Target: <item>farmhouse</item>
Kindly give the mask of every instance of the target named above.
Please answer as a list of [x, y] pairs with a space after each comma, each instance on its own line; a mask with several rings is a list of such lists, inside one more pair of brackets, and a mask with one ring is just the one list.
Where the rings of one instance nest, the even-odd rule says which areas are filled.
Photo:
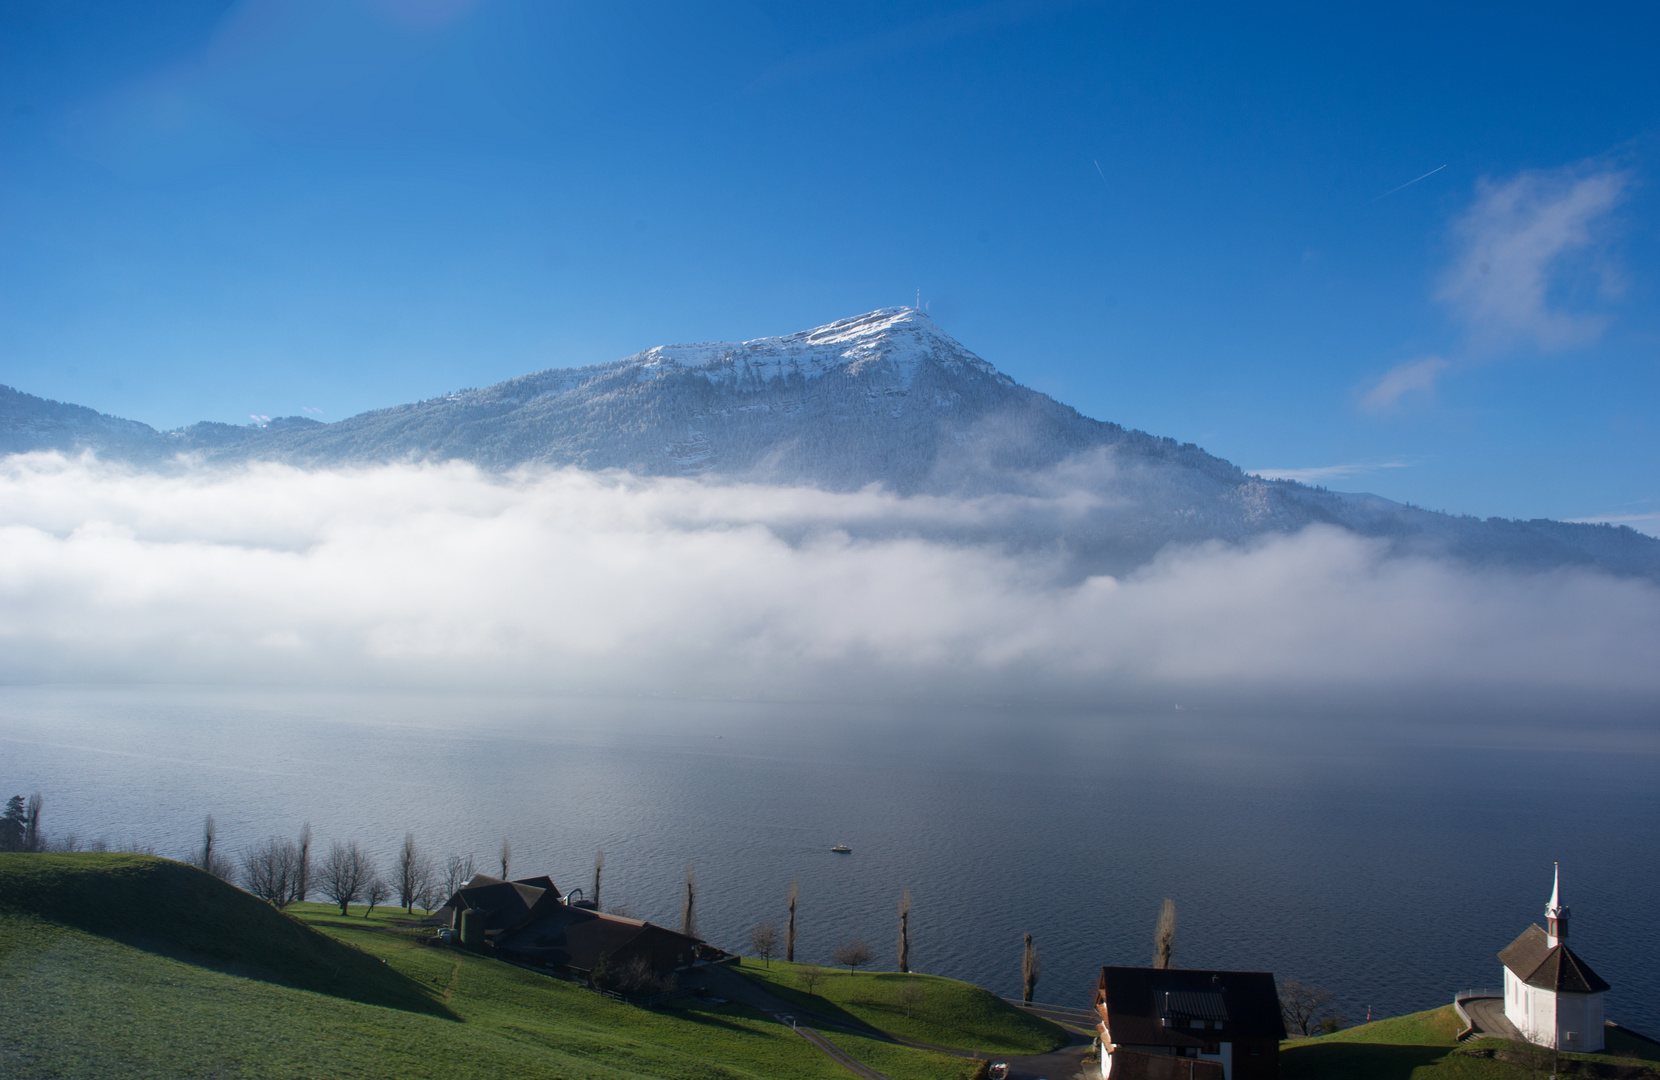
[[1286, 1035], [1272, 973], [1150, 968], [1102, 967], [1094, 998], [1102, 1050], [1100, 1061], [1101, 1076], [1119, 1080], [1277, 1080], [1279, 1073], [1279, 1043]]
[[1603, 995], [1611, 987], [1567, 946], [1569, 908], [1560, 902], [1559, 866], [1553, 876], [1553, 889], [1546, 911], [1547, 928], [1533, 924], [1499, 954], [1504, 974], [1505, 1016], [1527, 1040], [1546, 1047], [1588, 1053], [1601, 1052], [1605, 1047]]
[[502, 957], [587, 981], [597, 976], [633, 990], [629, 984], [663, 979], [700, 960], [714, 960], [726, 955], [694, 938], [647, 922], [598, 912], [580, 901], [571, 903], [546, 876], [508, 881], [477, 873], [426, 921], [479, 934], [483, 945]]

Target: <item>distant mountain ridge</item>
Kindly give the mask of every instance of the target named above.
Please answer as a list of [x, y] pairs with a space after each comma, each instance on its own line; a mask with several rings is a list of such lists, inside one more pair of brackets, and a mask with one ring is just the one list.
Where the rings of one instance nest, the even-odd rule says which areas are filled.
[[535, 464], [805, 486], [851, 492], [875, 483], [904, 495], [1052, 495], [1063, 488], [1091, 494], [1090, 507], [1064, 520], [1001, 521], [967, 537], [1022, 546], [1061, 544], [1085, 566], [1118, 572], [1140, 564], [1172, 541], [1237, 540], [1324, 523], [1388, 541], [1398, 548], [1518, 566], [1595, 565], [1614, 572], [1660, 578], [1660, 542], [1628, 528], [1457, 517], [1425, 511], [1372, 496], [1352, 496], [1250, 475], [1195, 446], [1098, 421], [1010, 379], [947, 335], [919, 310], [891, 307], [791, 335], [740, 342], [658, 346], [615, 362], [546, 371], [326, 424], [295, 416], [257, 427], [203, 422], [164, 434], [142, 424], [0, 388], [0, 453], [91, 450], [104, 457], [160, 468], [181, 454], [210, 464], [272, 459], [308, 468], [413, 460], [465, 460], [495, 471]]

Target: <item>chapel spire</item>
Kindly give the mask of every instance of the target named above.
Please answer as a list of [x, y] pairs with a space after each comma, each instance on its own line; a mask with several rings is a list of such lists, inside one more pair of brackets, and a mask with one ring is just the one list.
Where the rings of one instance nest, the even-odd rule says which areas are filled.
[[1559, 864], [1553, 864], [1553, 887], [1546, 913], [1548, 946], [1553, 948], [1565, 942], [1568, 934], [1569, 907], [1560, 903], [1560, 873]]

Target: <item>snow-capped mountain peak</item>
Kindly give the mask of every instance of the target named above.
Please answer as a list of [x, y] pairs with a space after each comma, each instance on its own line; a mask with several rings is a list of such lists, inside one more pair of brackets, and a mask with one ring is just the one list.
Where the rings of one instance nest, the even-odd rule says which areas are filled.
[[466, 460], [494, 470], [537, 465], [856, 490], [876, 484], [901, 495], [1015, 497], [1070, 492], [1066, 520], [1021, 519], [1017, 525], [953, 526], [955, 538], [1064, 551], [1085, 572], [1126, 573], [1174, 542], [1235, 541], [1322, 524], [1380, 538], [1402, 550], [1455, 555], [1478, 563], [1540, 567], [1584, 564], [1660, 580], [1660, 542], [1632, 531], [1546, 521], [1515, 522], [1451, 517], [1369, 496], [1346, 495], [1248, 475], [1202, 449], [1088, 417], [1003, 375], [911, 307], [886, 308], [792, 334], [739, 342], [664, 345], [609, 363], [550, 370], [325, 424], [293, 416], [256, 428], [204, 422], [171, 433], [0, 387], [0, 452], [91, 449], [105, 456], [153, 464], [277, 460], [312, 468], [394, 461]]
[[865, 374], [871, 367], [888, 366], [901, 386], [909, 387], [922, 363], [931, 361], [947, 368], [966, 367], [997, 377], [995, 367], [971, 353], [937, 326], [924, 311], [894, 306], [789, 335], [760, 338], [738, 343], [699, 343], [656, 346], [629, 360], [639, 365], [641, 382], [676, 371], [694, 371], [713, 382], [731, 385], [762, 385], [793, 377], [811, 380], [842, 369], [851, 375]]

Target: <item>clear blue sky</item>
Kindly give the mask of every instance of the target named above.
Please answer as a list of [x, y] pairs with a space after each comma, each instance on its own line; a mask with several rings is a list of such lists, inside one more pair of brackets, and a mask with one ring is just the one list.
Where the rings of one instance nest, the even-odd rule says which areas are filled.
[[543, 368], [611, 360], [656, 343], [780, 334], [921, 295], [941, 325], [1005, 372], [1090, 414], [1199, 444], [1250, 469], [1296, 469], [1327, 485], [1483, 515], [1629, 518], [1660, 528], [1660, 208], [1655, 5], [1194, 7], [1144, 3], [565, 4], [514, 0], [264, 0], [128, 4], [0, 1], [0, 382], [162, 426], [308, 411], [327, 419]]

